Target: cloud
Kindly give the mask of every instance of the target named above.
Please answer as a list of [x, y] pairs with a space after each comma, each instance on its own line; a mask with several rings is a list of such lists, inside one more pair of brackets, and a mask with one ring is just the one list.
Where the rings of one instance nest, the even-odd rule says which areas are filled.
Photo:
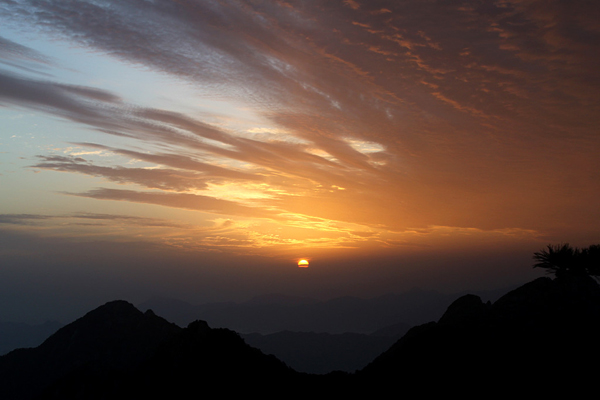
[[183, 155], [172, 153], [162, 153], [154, 154], [114, 148], [106, 146], [90, 143], [74, 143], [82, 146], [108, 150], [114, 153], [155, 164], [167, 166], [184, 170], [199, 172], [208, 180], [214, 181], [220, 179], [247, 180], [251, 181], [256, 180], [262, 180], [262, 177], [255, 174], [245, 172], [233, 169], [226, 168], [200, 161]]
[[0, 36], [0, 59], [25, 59], [34, 61], [39, 62], [47, 62], [47, 57], [37, 51], [30, 48], [22, 45]]
[[[598, 241], [600, 214], [600, 134], [600, 3], [586, 0], [484, 0], [473, 2], [394, 0], [176, 1], [0, 0], [0, 118], [12, 132], [1, 142], [0, 183], [4, 197], [0, 218], [1, 294], [18, 294], [0, 310], [21, 318], [20, 304], [34, 304], [36, 313], [51, 305], [61, 310], [81, 307], [72, 317], [108, 300], [138, 293], [138, 299], [160, 292], [206, 302], [283, 289], [291, 293], [319, 292], [323, 296], [386, 292], [414, 286], [457, 288], [506, 285], [532, 278], [531, 253], [547, 244], [567, 241], [583, 247]], [[311, 269], [299, 279], [294, 258], [311, 257]], [[135, 82], [126, 82], [114, 70], [130, 72]]]
[[87, 87], [71, 85], [58, 84], [46, 81], [29, 79], [0, 71], [0, 103], [11, 104], [39, 109], [77, 122], [86, 123], [90, 125], [103, 125], [106, 129], [115, 128], [115, 124], [111, 124], [103, 110], [96, 102], [119, 103], [118, 97], [103, 90]]
[[236, 202], [218, 199], [208, 196], [190, 194], [186, 193], [168, 193], [146, 192], [101, 188], [82, 193], [64, 193], [70, 195], [97, 199], [135, 202], [160, 205], [171, 207], [207, 212], [226, 215], [232, 215], [241, 217], [264, 218], [277, 218], [277, 212], [268, 210], [263, 208], [255, 208], [242, 205]]
[[27, 225], [42, 224], [46, 221], [59, 220], [63, 221], [72, 220], [116, 221], [119, 221], [137, 225], [152, 226], [173, 227], [180, 228], [193, 226], [158, 218], [154, 218], [140, 217], [128, 215], [107, 214], [83, 212], [79, 213], [52, 215], [44, 214], [0, 214], [0, 223], [10, 225]]
[[153, 218], [133, 216], [129, 215], [92, 213], [85, 212], [87, 213], [75, 213], [68, 215], [60, 216], [63, 218], [82, 220], [88, 220], [102, 222], [106, 221], [112, 223], [123, 223], [133, 225], [148, 227], [158, 227], [184, 229], [199, 229], [196, 227], [189, 224], [180, 223], [170, 220], [159, 218]]
[[55, 217], [47, 215], [29, 214], [0, 214], [0, 224], [21, 225], [31, 225], [43, 221], [55, 218]]
[[[297, 140], [286, 140], [283, 135], [253, 136], [222, 124], [208, 122], [211, 115], [125, 104], [118, 93], [14, 75], [0, 71], [0, 103], [38, 109], [123, 139], [118, 143], [84, 144], [108, 150], [123, 157], [161, 166], [157, 169], [123, 167], [116, 158], [104, 164], [46, 157], [36, 168], [79, 173], [166, 191], [153, 193], [132, 191], [88, 192], [89, 197], [158, 204], [242, 216], [261, 215], [251, 203], [223, 203], [207, 191], [204, 197], [189, 193], [174, 194], [167, 191], [207, 190], [210, 185], [269, 185], [261, 205], [285, 212], [400, 229], [410, 226], [459, 225], [461, 220], [483, 229], [515, 227], [530, 228], [550, 221], [561, 226], [561, 217], [538, 204], [551, 197], [555, 205], [571, 203], [556, 183], [568, 181], [581, 170], [570, 163], [551, 160], [581, 159], [580, 164], [598, 165], [593, 149], [598, 143], [600, 67], [594, 55], [599, 51], [598, 7], [589, 2], [577, 2], [567, 9], [557, 1], [484, 1], [473, 5], [448, 2], [384, 1], [371, 2], [291, 1], [284, 2], [142, 2], [126, 0], [117, 2], [59, 1], [27, 1], [7, 3], [0, 14], [14, 26], [35, 26], [46, 34], [121, 60], [131, 66], [148, 68], [182, 80], [205, 96], [240, 102], [274, 129]], [[7, 57], [42, 61], [44, 56], [6, 39], [0, 45]], [[591, 193], [599, 189], [587, 174], [583, 184], [585, 209], [592, 210]], [[366, 154], [348, 144], [353, 140], [375, 143], [382, 151]], [[267, 209], [262, 215], [271, 218], [278, 214]], [[564, 140], [573, 146], [567, 153]]]
[[180, 170], [166, 169], [155, 169], [112, 167], [107, 167], [94, 165], [81, 158], [54, 156], [49, 157], [39, 156], [43, 161], [30, 167], [32, 168], [50, 170], [65, 172], [74, 172], [104, 178], [117, 183], [135, 183], [150, 188], [178, 191], [197, 190], [203, 189], [207, 187], [204, 177], [200, 174], [192, 173]]

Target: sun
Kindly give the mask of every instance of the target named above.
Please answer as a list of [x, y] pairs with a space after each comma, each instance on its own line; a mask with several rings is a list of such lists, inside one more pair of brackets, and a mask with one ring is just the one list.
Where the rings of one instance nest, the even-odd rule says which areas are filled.
[[309, 266], [309, 262], [305, 259], [300, 259], [302, 260], [298, 261], [298, 267], [305, 268]]

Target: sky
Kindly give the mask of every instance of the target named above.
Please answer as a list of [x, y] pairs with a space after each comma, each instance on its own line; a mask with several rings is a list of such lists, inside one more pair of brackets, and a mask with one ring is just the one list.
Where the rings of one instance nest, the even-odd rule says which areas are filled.
[[[417, 287], [445, 291], [508, 287], [544, 275], [532, 267], [532, 254], [548, 245], [566, 242], [581, 247], [600, 242], [600, 133], [600, 4], [592, 1], [531, 0], [427, 1], [389, 0], [132, 0], [104, 1], [0, 0], [0, 320], [66, 318], [116, 298], [140, 302], [151, 296], [175, 297], [189, 302], [242, 301], [264, 293], [279, 293], [325, 299], [342, 296], [370, 297]], [[309, 260], [309, 268], [297, 268], [299, 259]]]

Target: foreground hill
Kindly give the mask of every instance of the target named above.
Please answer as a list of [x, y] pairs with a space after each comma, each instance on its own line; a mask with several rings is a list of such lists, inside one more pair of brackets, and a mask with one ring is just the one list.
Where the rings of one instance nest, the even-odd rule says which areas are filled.
[[450, 305], [438, 322], [432, 322], [412, 328], [388, 350], [356, 374], [334, 373], [322, 376], [297, 373], [277, 359], [247, 345], [235, 332], [225, 329], [212, 329], [203, 321], [192, 322], [187, 328], [181, 328], [149, 312], [143, 313], [125, 301], [107, 303], [76, 321], [62, 328], [37, 348], [16, 350], [0, 358], [0, 399], [70, 399], [165, 398], [260, 394], [264, 398], [273, 398], [292, 393], [297, 397], [315, 394], [358, 397], [470, 394], [480, 396], [521, 393], [548, 395], [564, 391], [573, 396], [595, 388], [600, 352], [597, 341], [600, 336], [600, 286], [587, 275], [562, 279], [540, 278], [506, 294], [493, 304], [473, 295], [462, 296]]
[[[150, 311], [143, 313], [127, 302], [115, 301], [95, 309], [76, 321], [60, 329], [37, 348], [16, 350], [0, 358], [0, 399], [54, 398], [59, 399], [127, 398], [154, 397], [159, 393], [168, 396], [185, 394], [187, 390], [200, 383], [207, 387], [217, 387], [222, 391], [235, 393], [243, 387], [247, 390], [261, 385], [268, 388], [267, 380], [274, 379], [284, 382], [299, 375], [272, 356], [267, 356], [245, 344], [235, 332], [224, 329], [211, 329], [204, 321], [197, 321], [183, 329], [155, 315]], [[225, 384], [231, 380], [237, 385]]]
[[540, 393], [544, 391], [567, 390], [572, 393], [594, 386], [599, 372], [597, 362], [600, 351], [597, 340], [600, 336], [600, 287], [589, 275], [561, 279], [539, 278], [508, 293], [493, 304], [482, 302], [478, 296], [466, 295], [456, 300], [438, 322], [433, 322], [413, 328], [393, 346], [361, 371], [356, 378], [368, 385], [386, 386], [401, 381], [410, 383], [414, 390], [430, 391], [434, 388], [464, 392], [468, 390], [482, 394], [514, 390], [521, 391], [527, 389]]
[[28, 398], [39, 394], [48, 385], [77, 371], [125, 371], [134, 369], [153, 352], [160, 342], [181, 329], [150, 312], [142, 313], [130, 304], [123, 301], [114, 301], [96, 309], [76, 321], [60, 329], [35, 349], [18, 349], [0, 358], [0, 398]]

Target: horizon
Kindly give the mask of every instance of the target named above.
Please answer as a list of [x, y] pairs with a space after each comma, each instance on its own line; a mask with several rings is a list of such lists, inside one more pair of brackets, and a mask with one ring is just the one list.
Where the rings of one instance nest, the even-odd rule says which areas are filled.
[[579, 248], [600, 242], [600, 134], [600, 5], [582, 1], [484, 1], [474, 4], [398, 1], [201, 1], [159, 2], [78, 0], [73, 2], [19, 0], [0, 4], [0, 321], [37, 321], [45, 315], [75, 315], [111, 300], [122, 299], [138, 304], [153, 296], [173, 297], [195, 304], [246, 299], [273, 292], [322, 300], [345, 296], [366, 298], [418, 288], [450, 293], [515, 287], [545, 274], [533, 268], [532, 254], [549, 244], [568, 243]]
[[[75, 315], [73, 311], [67, 314], [62, 314], [63, 319], [49, 317], [45, 319], [33, 320], [0, 320], [0, 323], [21, 324], [32, 326], [44, 325], [50, 323], [58, 323], [63, 327], [80, 319], [90, 312], [114, 302], [124, 302], [130, 304], [141, 312], [145, 312], [149, 302], [158, 302], [162, 307], [173, 302], [187, 306], [197, 307], [227, 304], [238, 306], [250, 305], [257, 306], [257, 300], [267, 299], [267, 303], [258, 301], [258, 305], [274, 304], [289, 305], [288, 300], [305, 300], [310, 302], [300, 304], [313, 306], [344, 299], [357, 299], [363, 301], [375, 300], [392, 296], [401, 296], [418, 292], [441, 294], [450, 298], [448, 306], [460, 297], [470, 294], [480, 297], [483, 303], [490, 301], [493, 305], [499, 298], [531, 281], [522, 284], [510, 285], [499, 288], [476, 290], [468, 290], [444, 292], [433, 289], [423, 289], [416, 286], [402, 291], [381, 293], [373, 296], [357, 296], [347, 295], [324, 298], [290, 295], [275, 292], [255, 295], [249, 298], [236, 301], [212, 301], [197, 303], [190, 302], [174, 297], [155, 295], [136, 303], [127, 299], [117, 298], [95, 305], [79, 314]], [[150, 307], [147, 310], [151, 310], [156, 315], [183, 328], [186, 326], [171, 320], [168, 315], [163, 315]], [[169, 311], [177, 313], [180, 309], [177, 306]], [[212, 328], [210, 321], [203, 321]], [[248, 332], [237, 332], [241, 334], [248, 334]], [[407, 321], [399, 321], [403, 324]]]

